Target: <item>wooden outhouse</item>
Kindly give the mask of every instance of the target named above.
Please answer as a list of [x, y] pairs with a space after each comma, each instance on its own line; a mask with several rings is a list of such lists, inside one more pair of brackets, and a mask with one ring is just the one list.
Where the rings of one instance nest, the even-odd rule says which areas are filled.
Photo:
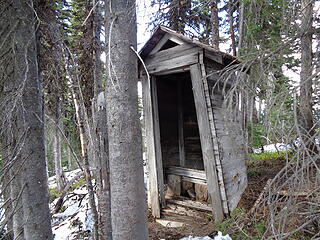
[[[207, 188], [209, 206], [212, 210], [216, 220], [222, 220], [225, 215], [236, 208], [241, 196], [247, 185], [247, 181], [244, 146], [240, 123], [235, 120], [230, 120], [224, 116], [223, 99], [222, 89], [218, 83], [219, 75], [213, 71], [222, 69], [229, 65], [240, 63], [235, 57], [219, 51], [210, 46], [177, 33], [160, 25], [139, 53], [144, 63], [139, 65], [139, 76], [142, 86], [146, 136], [147, 158], [149, 169], [149, 201], [154, 217], [160, 218], [161, 210], [170, 199], [188, 199], [193, 200], [192, 191], [196, 194], [201, 187]], [[226, 84], [220, 80], [227, 87], [233, 82], [230, 81]], [[197, 189], [187, 189], [192, 187]]]

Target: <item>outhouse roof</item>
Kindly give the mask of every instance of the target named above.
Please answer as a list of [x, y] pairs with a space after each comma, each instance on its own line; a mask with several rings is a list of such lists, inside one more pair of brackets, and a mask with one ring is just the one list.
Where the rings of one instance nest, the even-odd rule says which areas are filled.
[[202, 43], [198, 40], [184, 35], [172, 30], [169, 28], [159, 25], [156, 29], [150, 38], [143, 47], [140, 51], [140, 56], [144, 59], [149, 55], [154, 48], [159, 42], [166, 34], [169, 34], [177, 38], [183, 42], [202, 48], [208, 51], [208, 52], [216, 54], [221, 56], [228, 63], [240, 63], [241, 61], [237, 58], [236, 57], [221, 51], [220, 51], [213, 47], [209, 45]]

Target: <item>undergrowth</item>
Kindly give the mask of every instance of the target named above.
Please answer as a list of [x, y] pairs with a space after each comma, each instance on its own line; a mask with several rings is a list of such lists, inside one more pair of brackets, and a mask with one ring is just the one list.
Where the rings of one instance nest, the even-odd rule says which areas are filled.
[[229, 234], [233, 240], [246, 240], [250, 239], [253, 240], [257, 240], [261, 239], [266, 230], [266, 224], [264, 219], [257, 219], [251, 218], [249, 219], [244, 209], [240, 208], [236, 208], [235, 210], [230, 213], [230, 217], [220, 223], [216, 225], [217, 230], [222, 232], [224, 235]]
[[[54, 201], [55, 199], [60, 197], [62, 194], [63, 193], [56, 188], [58, 187], [53, 187], [55, 188], [51, 188], [49, 189], [50, 197], [50, 202]], [[73, 185], [69, 188], [68, 192], [71, 192], [78, 188], [84, 187], [83, 186], [86, 184], [86, 180], [83, 178], [80, 179], [80, 180], [72, 184]]]

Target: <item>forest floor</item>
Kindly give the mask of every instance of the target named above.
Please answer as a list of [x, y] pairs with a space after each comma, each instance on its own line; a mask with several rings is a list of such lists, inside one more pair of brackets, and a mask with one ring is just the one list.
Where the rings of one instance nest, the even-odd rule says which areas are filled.
[[[228, 226], [223, 229], [221, 226], [215, 224], [210, 212], [203, 212], [190, 209], [186, 209], [189, 216], [178, 216], [172, 215], [172, 211], [165, 212], [165, 216], [160, 225], [159, 220], [155, 220], [150, 213], [148, 217], [149, 223], [149, 231], [150, 239], [155, 240], [165, 239], [166, 240], [172, 240], [179, 239], [190, 236], [197, 237], [210, 236], [202, 239], [215, 239], [214, 237], [218, 231], [230, 233], [231, 237], [233, 232]], [[89, 239], [87, 233], [92, 231], [93, 223], [88, 202], [88, 196], [84, 179], [80, 179], [77, 183], [74, 184], [71, 190], [65, 198], [61, 211], [53, 215], [53, 229], [55, 236], [55, 240], [76, 239]], [[248, 212], [252, 207], [269, 179], [273, 178], [285, 164], [285, 160], [280, 158], [274, 159], [264, 158], [266, 159], [258, 159], [252, 158], [247, 161], [248, 186], [243, 195], [238, 207], [241, 211]], [[49, 179], [50, 194], [52, 199], [51, 208], [53, 209], [58, 199], [59, 194], [56, 190], [55, 177]], [[70, 180], [79, 174], [80, 170], [76, 170], [66, 173], [66, 177]], [[174, 209], [183, 214], [183, 208], [174, 206], [171, 210]]]
[[[278, 159], [256, 159], [252, 158], [247, 161], [248, 186], [243, 194], [238, 206], [238, 208], [242, 208], [244, 212], [248, 212], [253, 206], [255, 202], [258, 198], [261, 192], [265, 186], [268, 180], [273, 178], [285, 165], [285, 160], [280, 158]], [[149, 230], [150, 238], [154, 240], [164, 239], [169, 240], [181, 239], [183, 237], [191, 235], [192, 236], [209, 236], [213, 238], [219, 229], [215, 224], [212, 218], [206, 214], [202, 213], [204, 216], [200, 222], [198, 218], [192, 220], [192, 216], [185, 222], [184, 226], [178, 227], [166, 227], [157, 222], [149, 213]]]

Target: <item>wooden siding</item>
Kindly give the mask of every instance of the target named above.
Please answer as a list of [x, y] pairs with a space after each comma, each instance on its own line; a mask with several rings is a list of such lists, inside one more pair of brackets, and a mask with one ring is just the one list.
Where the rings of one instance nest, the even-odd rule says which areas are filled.
[[194, 65], [190, 66], [190, 71], [193, 89], [196, 109], [201, 142], [203, 158], [205, 169], [207, 181], [208, 191], [211, 197], [212, 203], [213, 213], [216, 221], [222, 221], [224, 217], [223, 208], [218, 178], [213, 146], [212, 137], [206, 101], [202, 79], [202, 72], [199, 63]]
[[207, 74], [211, 76], [207, 79], [216, 129], [220, 155], [223, 172], [224, 183], [225, 185], [228, 202], [228, 206], [230, 211], [234, 210], [240, 200], [241, 196], [247, 185], [247, 178], [245, 162], [245, 149], [243, 136], [241, 130], [241, 126], [237, 119], [226, 115], [227, 111], [223, 105], [223, 100], [222, 91], [224, 83], [223, 81], [217, 84], [219, 77], [218, 73], [211, 74], [213, 70], [219, 70], [223, 67], [216, 62], [210, 61], [206, 61], [206, 68]]

